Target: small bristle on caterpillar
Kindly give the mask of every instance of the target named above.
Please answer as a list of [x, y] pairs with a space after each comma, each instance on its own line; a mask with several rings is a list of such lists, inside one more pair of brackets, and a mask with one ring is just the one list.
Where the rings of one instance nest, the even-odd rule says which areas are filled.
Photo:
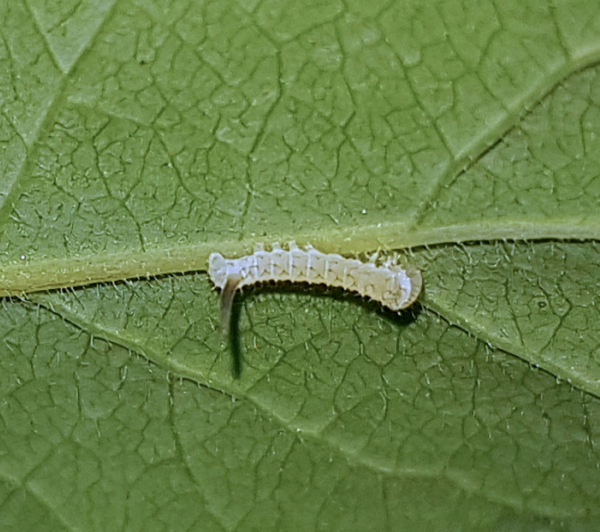
[[266, 282], [284, 282], [318, 284], [345, 289], [379, 302], [383, 306], [393, 311], [399, 311], [413, 304], [421, 291], [422, 280], [420, 271], [413, 267], [404, 268], [390, 259], [382, 265], [377, 265], [374, 258], [369, 262], [346, 258], [339, 255], [322, 253], [310, 245], [304, 249], [298, 248], [294, 242], [289, 242], [287, 250], [282, 249], [277, 243], [272, 245], [272, 251], [266, 251], [260, 244], [254, 254], [235, 259], [226, 259], [219, 253], [212, 253], [209, 258], [209, 275], [215, 286], [221, 290], [221, 323], [225, 333], [229, 333], [233, 301], [236, 292], [246, 286]]

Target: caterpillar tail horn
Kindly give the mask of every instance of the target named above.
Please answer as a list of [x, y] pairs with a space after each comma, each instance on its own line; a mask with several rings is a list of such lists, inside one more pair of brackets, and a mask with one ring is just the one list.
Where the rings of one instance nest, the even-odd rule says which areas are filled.
[[238, 275], [228, 277], [225, 285], [221, 292], [220, 299], [220, 317], [221, 327], [224, 335], [228, 337], [231, 332], [231, 325], [233, 306], [234, 301], [237, 290], [238, 290], [241, 279]]

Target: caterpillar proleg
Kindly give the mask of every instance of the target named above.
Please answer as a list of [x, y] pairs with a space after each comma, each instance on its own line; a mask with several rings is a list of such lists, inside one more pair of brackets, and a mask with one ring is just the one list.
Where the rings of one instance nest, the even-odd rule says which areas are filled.
[[261, 244], [254, 253], [237, 259], [226, 259], [219, 253], [212, 253], [209, 258], [209, 275], [215, 286], [221, 290], [221, 324], [225, 332], [229, 332], [233, 300], [237, 291], [248, 285], [265, 282], [286, 282], [320, 284], [332, 287], [339, 287], [377, 301], [383, 306], [393, 311], [399, 311], [413, 304], [421, 291], [422, 280], [420, 271], [413, 267], [404, 268], [396, 263], [395, 259], [389, 259], [382, 265], [376, 264], [376, 255], [368, 262], [343, 257], [337, 254], [325, 254], [311, 246], [301, 249], [294, 242], [290, 242], [287, 250], [282, 249], [277, 242], [271, 246], [272, 251], [266, 251]]

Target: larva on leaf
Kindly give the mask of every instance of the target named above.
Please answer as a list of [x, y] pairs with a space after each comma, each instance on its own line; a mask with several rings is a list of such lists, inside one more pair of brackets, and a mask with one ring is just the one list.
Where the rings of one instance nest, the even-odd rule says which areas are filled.
[[375, 263], [375, 255], [369, 263], [343, 257], [337, 254], [325, 254], [310, 246], [305, 249], [298, 248], [294, 242], [290, 242], [286, 251], [276, 243], [272, 245], [272, 251], [266, 251], [261, 244], [254, 253], [237, 259], [227, 259], [218, 253], [212, 253], [209, 258], [209, 275], [215, 286], [221, 290], [221, 323], [225, 333], [229, 332], [233, 302], [236, 292], [246, 286], [264, 282], [287, 282], [317, 284], [341, 288], [375, 300], [392, 311], [399, 311], [413, 304], [421, 291], [422, 280], [420, 271], [413, 267], [404, 268], [391, 260], [380, 266]]

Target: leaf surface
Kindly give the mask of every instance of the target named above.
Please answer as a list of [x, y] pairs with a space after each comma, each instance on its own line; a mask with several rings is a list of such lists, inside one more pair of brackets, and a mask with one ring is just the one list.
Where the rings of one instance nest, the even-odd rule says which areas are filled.
[[[600, 8], [595, 1], [474, 2], [467, 0], [368, 2], [160, 2], [120, 1], [47, 3], [18, 1], [0, 2], [0, 293], [7, 295], [0, 310], [0, 424], [0, 520], [13, 530], [511, 530], [595, 530], [599, 506], [600, 352], [597, 341], [600, 139]], [[243, 369], [241, 379], [232, 378], [230, 346], [218, 327], [218, 297], [205, 273], [209, 252], [243, 255], [256, 244], [293, 241], [348, 255], [409, 249], [401, 260], [420, 266], [426, 286], [417, 306], [398, 316], [350, 295], [316, 288], [262, 287], [240, 297], [237, 332]]]

